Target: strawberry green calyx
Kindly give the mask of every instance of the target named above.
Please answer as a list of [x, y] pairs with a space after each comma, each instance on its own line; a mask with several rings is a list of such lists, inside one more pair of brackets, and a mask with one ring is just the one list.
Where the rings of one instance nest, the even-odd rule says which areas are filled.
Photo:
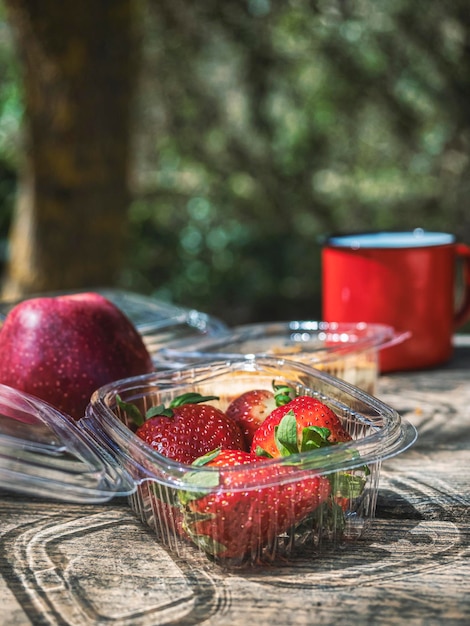
[[341, 536], [346, 526], [344, 512], [343, 508], [330, 497], [327, 501], [321, 504], [312, 514], [312, 518], [315, 525], [329, 531]]
[[277, 408], [286, 404], [292, 400], [296, 395], [295, 391], [290, 387], [286, 385], [280, 384], [276, 384], [273, 379], [272, 384], [276, 404]]
[[146, 419], [157, 416], [162, 416], [171, 418], [174, 415], [173, 410], [184, 405], [191, 404], [201, 404], [213, 400], [217, 400], [220, 398], [216, 396], [204, 396], [199, 393], [193, 392], [189, 392], [174, 398], [169, 404], [168, 408], [163, 404], [157, 405], [149, 408], [146, 413]]
[[314, 517], [318, 524], [329, 530], [340, 534], [344, 531], [345, 525], [345, 515], [348, 510], [353, 509], [353, 502], [363, 494], [367, 479], [370, 472], [366, 465], [353, 472], [339, 472], [327, 477], [331, 485], [331, 494], [327, 501], [322, 504], [314, 513]]
[[176, 408], [183, 405], [188, 404], [198, 404], [214, 400], [218, 400], [221, 399], [217, 396], [203, 396], [202, 394], [195, 392], [189, 392], [176, 397], [172, 400], [169, 405], [170, 408]]
[[[275, 442], [281, 456], [284, 457], [299, 453], [332, 445], [328, 440], [331, 431], [327, 427], [311, 426], [305, 427], [302, 431], [302, 436], [299, 444], [297, 433], [297, 422], [293, 410], [287, 412], [280, 422], [275, 428]], [[271, 455], [258, 446], [256, 450], [257, 456], [263, 456], [270, 457]]]
[[[220, 481], [220, 474], [219, 470], [215, 468], [211, 468], [206, 472], [199, 470], [192, 472], [185, 473], [185, 481], [187, 485], [195, 485], [195, 487], [208, 487], [210, 488], [218, 486]], [[196, 488], [194, 491], [188, 490], [179, 490], [178, 495], [179, 504], [183, 507], [193, 500], [200, 499], [207, 494], [203, 491], [198, 491]], [[191, 465], [200, 468], [206, 465], [219, 456], [220, 452], [220, 447], [197, 458]]]
[[365, 466], [359, 469], [362, 474], [346, 472], [339, 472], [336, 474], [329, 477], [332, 488], [332, 495], [337, 498], [352, 500], [360, 496], [363, 492], [366, 482], [366, 477], [370, 474], [370, 470]]
[[208, 535], [204, 535], [192, 532], [191, 524], [185, 524], [184, 527], [185, 530], [195, 544], [197, 546], [205, 552], [210, 555], [214, 556], [223, 555], [224, 552], [226, 552], [227, 548], [224, 544], [218, 542]]
[[162, 416], [171, 418], [174, 414], [172, 409], [188, 404], [198, 404], [215, 400], [219, 400], [219, 396], [203, 396], [202, 394], [194, 392], [189, 392], [174, 398], [167, 407], [163, 404], [156, 405], [149, 408], [146, 412], [144, 417], [135, 404], [123, 401], [119, 395], [116, 395], [116, 403], [121, 409], [125, 411], [132, 420], [136, 426], [141, 426], [144, 421], [156, 416]]
[[140, 426], [144, 423], [145, 419], [141, 412], [135, 404], [126, 402], [122, 400], [120, 396], [117, 393], [116, 398], [116, 403], [118, 407], [127, 413], [132, 420], [136, 426]]
[[221, 449], [222, 448], [218, 448], [214, 450], [207, 453], [202, 456], [198, 457], [195, 461], [193, 461], [192, 465], [197, 467], [206, 465], [215, 459], [220, 455]]

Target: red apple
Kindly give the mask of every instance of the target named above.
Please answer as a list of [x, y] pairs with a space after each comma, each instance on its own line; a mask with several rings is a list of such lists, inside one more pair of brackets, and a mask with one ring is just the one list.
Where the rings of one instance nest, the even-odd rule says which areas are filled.
[[140, 335], [127, 317], [111, 302], [96, 292], [34, 298], [21, 302], [10, 311], [0, 331], [0, 383], [34, 395], [51, 404], [73, 419], [80, 419], [94, 390], [114, 380], [147, 373], [153, 370], [152, 361]]

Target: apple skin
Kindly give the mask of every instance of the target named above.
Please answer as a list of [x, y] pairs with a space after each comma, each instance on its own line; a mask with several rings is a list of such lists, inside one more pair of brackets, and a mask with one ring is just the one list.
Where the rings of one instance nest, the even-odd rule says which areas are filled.
[[28, 299], [16, 305], [8, 314], [0, 331], [0, 383], [31, 394], [49, 403], [71, 418], [78, 420], [83, 416], [93, 391], [105, 384], [124, 378], [148, 373], [154, 370], [151, 358], [140, 335], [125, 314], [106, 298], [97, 293], [90, 292]]

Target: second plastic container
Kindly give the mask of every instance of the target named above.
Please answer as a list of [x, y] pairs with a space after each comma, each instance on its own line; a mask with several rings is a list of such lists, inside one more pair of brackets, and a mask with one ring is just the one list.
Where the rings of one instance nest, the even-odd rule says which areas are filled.
[[210, 337], [195, 337], [176, 347], [161, 348], [160, 357], [173, 365], [209, 360], [238, 358], [242, 355], [248, 355], [283, 357], [311, 365], [375, 395], [379, 368], [379, 351], [408, 339], [409, 333], [404, 332], [398, 333], [390, 326], [378, 324], [354, 323], [341, 323], [317, 321], [294, 321], [263, 323], [239, 326], [224, 334]]

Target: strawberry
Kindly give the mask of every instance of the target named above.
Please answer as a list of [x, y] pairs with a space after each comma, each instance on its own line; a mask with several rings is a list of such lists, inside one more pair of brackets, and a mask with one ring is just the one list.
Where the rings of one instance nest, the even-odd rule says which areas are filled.
[[290, 387], [283, 385], [276, 385], [273, 380], [273, 390], [263, 389], [258, 389], [250, 390], [242, 394], [233, 400], [226, 410], [226, 414], [237, 422], [238, 422], [244, 434], [247, 444], [251, 445], [254, 434], [257, 429], [270, 413], [277, 407], [284, 405], [292, 399], [294, 392]]
[[[302, 521], [321, 504], [326, 501], [330, 493], [330, 481], [310, 471], [294, 481], [288, 479], [294, 469], [287, 465], [274, 466], [265, 459], [244, 451], [220, 450], [199, 459], [194, 464], [218, 469], [218, 471], [205, 472], [196, 471], [185, 478], [195, 484], [195, 491], [186, 490], [179, 492], [180, 503], [183, 508], [184, 530], [193, 542], [209, 554], [218, 558], [239, 559], [249, 555], [253, 558], [260, 558], [263, 548], [272, 544], [278, 535], [285, 532]], [[197, 490], [197, 484], [218, 487], [216, 491], [205, 493]], [[245, 466], [250, 463], [251, 469]]]
[[303, 395], [295, 398], [286, 404], [274, 410], [255, 432], [251, 446], [251, 453], [272, 457], [287, 456], [291, 454], [329, 445], [340, 442], [350, 441], [351, 437], [344, 427], [336, 414], [327, 406], [318, 399]]
[[[327, 406], [317, 399], [307, 396], [298, 396], [286, 405], [274, 410], [254, 434], [250, 453], [266, 457], [285, 457], [301, 452], [307, 452], [315, 449], [351, 441], [352, 437], [344, 428], [337, 415]], [[368, 466], [362, 465], [353, 472], [339, 472], [329, 475], [331, 487], [331, 496], [328, 502], [323, 505], [323, 519], [326, 524], [332, 523], [338, 531], [341, 527], [342, 513], [348, 510], [355, 498], [361, 495], [370, 472]], [[345, 453], [355, 458], [358, 454], [352, 449]]]
[[[240, 429], [237, 424], [217, 408], [206, 403], [212, 400], [218, 400], [217, 396], [203, 396], [197, 393], [188, 393], [174, 399], [167, 408], [163, 405], [153, 406], [143, 416], [136, 404], [125, 402], [117, 395], [116, 404], [126, 412], [131, 421], [137, 426], [136, 435], [161, 454], [188, 465], [202, 455], [219, 446], [237, 449], [245, 449], [245, 443]], [[174, 491], [152, 482], [144, 482], [139, 487], [141, 498], [151, 506], [156, 526], [166, 533], [187, 536], [183, 526], [183, 516]]]
[[[203, 396], [197, 393], [189, 393], [178, 397], [171, 401], [168, 408], [163, 405], [151, 407], [146, 414], [146, 420], [136, 429], [136, 435], [158, 452], [163, 455], [185, 464], [191, 464], [196, 458], [217, 448], [244, 450], [246, 446], [243, 435], [238, 425], [221, 410], [207, 403], [208, 401], [219, 399], [215, 396]], [[139, 412], [135, 405], [130, 405], [118, 399], [118, 403], [133, 417], [134, 421], [139, 421]]]

